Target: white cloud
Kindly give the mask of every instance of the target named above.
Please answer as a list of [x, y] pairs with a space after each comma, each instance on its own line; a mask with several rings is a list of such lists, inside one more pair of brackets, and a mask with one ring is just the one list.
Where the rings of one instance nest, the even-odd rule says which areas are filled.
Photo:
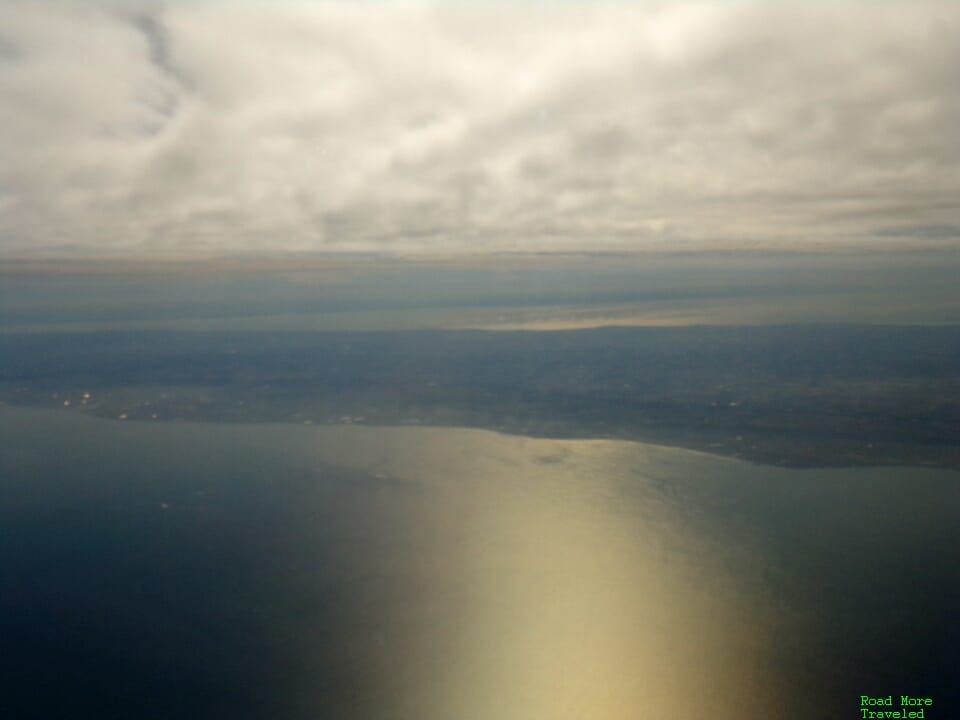
[[6, 4], [0, 9], [0, 253], [9, 256], [65, 252], [154, 254], [341, 249], [411, 250], [601, 248], [826, 243], [913, 237], [897, 228], [956, 227], [960, 218], [960, 143], [960, 5], [916, 2], [863, 5], [564, 3], [287, 3], [202, 2], [158, 5]]

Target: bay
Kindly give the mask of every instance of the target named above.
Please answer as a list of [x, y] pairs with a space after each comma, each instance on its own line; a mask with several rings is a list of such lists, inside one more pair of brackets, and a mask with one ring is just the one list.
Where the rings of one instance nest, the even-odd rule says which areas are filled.
[[64, 411], [0, 407], [0, 715], [19, 718], [466, 718], [809, 718], [828, 706], [835, 717], [857, 716], [860, 694], [932, 696], [931, 714], [957, 706], [952, 671], [959, 659], [956, 613], [960, 582], [952, 541], [960, 516], [957, 472], [912, 468], [787, 470], [683, 450], [623, 441], [534, 439], [473, 429], [110, 421]]

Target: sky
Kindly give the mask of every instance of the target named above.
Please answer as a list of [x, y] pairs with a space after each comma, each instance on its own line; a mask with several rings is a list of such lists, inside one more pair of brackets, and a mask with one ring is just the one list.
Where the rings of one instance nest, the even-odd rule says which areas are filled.
[[0, 258], [198, 257], [316, 252], [454, 253], [835, 247], [958, 246], [960, 221], [960, 3], [622, 2], [226, 2], [12, 2], [0, 5]]

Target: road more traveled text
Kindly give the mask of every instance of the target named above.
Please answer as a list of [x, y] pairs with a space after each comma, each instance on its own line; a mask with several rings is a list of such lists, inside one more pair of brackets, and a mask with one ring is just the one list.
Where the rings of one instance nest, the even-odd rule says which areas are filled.
[[894, 700], [892, 695], [884, 697], [874, 697], [866, 695], [860, 695], [860, 702], [861, 717], [865, 720], [885, 718], [902, 719], [922, 719], [926, 717], [924, 713], [925, 708], [933, 705], [932, 698], [903, 695], [899, 696], [899, 707], [894, 710]]

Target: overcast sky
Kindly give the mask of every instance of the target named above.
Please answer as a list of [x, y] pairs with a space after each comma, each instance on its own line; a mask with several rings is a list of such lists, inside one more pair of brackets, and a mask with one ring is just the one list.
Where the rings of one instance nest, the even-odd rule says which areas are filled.
[[960, 242], [960, 3], [605, 3], [235, 2], [202, 0], [186, 3], [2, 3], [0, 11], [0, 256], [196, 255], [317, 250], [439, 251], [668, 248]]

